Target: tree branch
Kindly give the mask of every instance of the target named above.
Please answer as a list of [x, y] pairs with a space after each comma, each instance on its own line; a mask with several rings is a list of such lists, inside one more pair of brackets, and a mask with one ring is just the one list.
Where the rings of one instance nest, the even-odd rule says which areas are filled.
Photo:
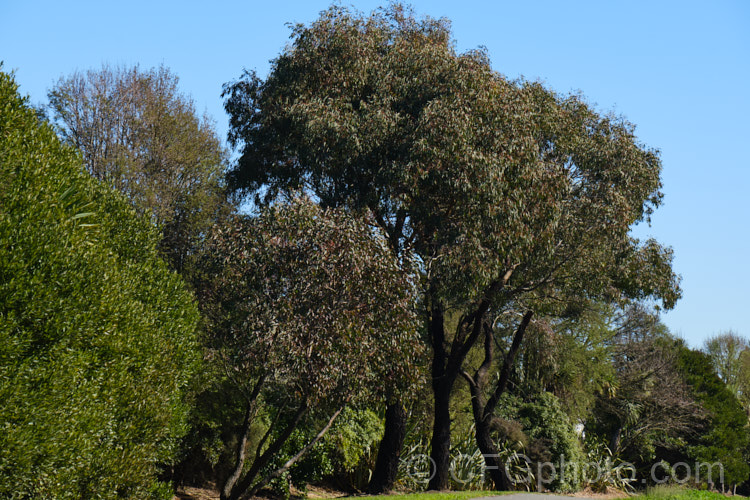
[[259, 472], [269, 463], [271, 458], [278, 452], [297, 426], [308, 409], [306, 399], [301, 404], [291, 421], [282, 432], [281, 435], [274, 440], [266, 451], [255, 461], [239, 483], [232, 489], [231, 494], [227, 497], [231, 500], [238, 500], [248, 489]]
[[336, 419], [346, 406], [346, 402], [332, 415], [328, 422], [315, 437], [312, 441], [311, 441], [301, 450], [297, 454], [291, 458], [282, 466], [267, 475], [262, 479], [248, 492], [248, 496], [255, 496], [258, 492], [263, 487], [274, 478], [279, 476], [287, 470], [305, 454], [326, 434], [333, 424]]
[[517, 329], [511, 346], [505, 357], [497, 385], [493, 394], [488, 401], [484, 411], [484, 419], [492, 413], [500, 398], [507, 388], [508, 383], [513, 362], [521, 345], [525, 331], [531, 319], [533, 311], [527, 311]]
[[469, 373], [464, 370], [460, 370], [460, 375], [465, 378], [471, 387], [475, 388], [479, 387], [475, 381]]

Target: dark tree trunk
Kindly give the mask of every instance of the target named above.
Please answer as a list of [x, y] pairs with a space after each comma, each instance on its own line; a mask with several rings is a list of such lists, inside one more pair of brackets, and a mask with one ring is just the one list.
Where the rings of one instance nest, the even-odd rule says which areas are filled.
[[384, 434], [379, 447], [374, 473], [368, 486], [368, 493], [372, 495], [387, 493], [393, 488], [396, 479], [400, 457], [406, 432], [406, 426], [407, 414], [401, 402], [397, 401], [386, 406]]
[[610, 450], [613, 455], [617, 455], [619, 451], [620, 447], [623, 427], [622, 425], [618, 424], [616, 428], [613, 432], [610, 439]]
[[429, 490], [444, 490], [448, 488], [449, 484], [450, 450], [451, 445], [450, 432], [450, 395], [456, 376], [451, 370], [449, 354], [446, 350], [443, 309], [437, 301], [431, 309], [431, 315], [428, 328], [433, 349], [433, 357], [431, 370], [434, 405], [433, 433], [431, 441], [431, 476], [428, 486]]
[[505, 469], [505, 465], [498, 456], [498, 450], [491, 438], [490, 430], [489, 419], [479, 420], [475, 419], [475, 428], [477, 444], [484, 457], [486, 468], [494, 484], [495, 489], [499, 491], [507, 491], [511, 489], [511, 484]]
[[450, 393], [453, 384], [445, 380], [433, 384], [435, 400], [433, 434], [431, 442], [431, 458], [434, 469], [428, 486], [428, 490], [445, 490], [449, 487], [451, 435], [450, 430], [451, 423], [450, 416]]
[[248, 404], [246, 410], [241, 430], [241, 434], [236, 453], [235, 466], [232, 473], [225, 481], [221, 489], [220, 496], [221, 500], [229, 499], [234, 488], [241, 476], [243, 468], [245, 464], [245, 454], [251, 426], [253, 410], [252, 404]]
[[513, 265], [501, 278], [490, 285], [484, 296], [476, 305], [475, 309], [460, 320], [449, 348], [445, 333], [445, 326], [443, 306], [431, 293], [430, 317], [428, 323], [429, 336], [433, 350], [433, 357], [431, 374], [434, 399], [434, 411], [433, 434], [431, 442], [431, 453], [432, 465], [435, 469], [428, 485], [429, 490], [444, 490], [449, 487], [451, 438], [450, 397], [456, 379], [463, 371], [462, 366], [468, 354], [482, 333], [485, 316], [491, 304], [491, 300], [507, 282], [515, 268]]
[[527, 327], [532, 317], [532, 312], [528, 311], [524, 316], [515, 333], [512, 344], [505, 356], [497, 384], [489, 400], [485, 402], [484, 394], [488, 379], [490, 369], [494, 361], [494, 335], [492, 326], [486, 322], [483, 326], [484, 336], [484, 360], [482, 364], [472, 376], [462, 370], [462, 375], [468, 381], [472, 399], [472, 409], [475, 425], [475, 434], [478, 447], [483, 455], [485, 464], [496, 489], [502, 491], [510, 490], [512, 485], [504, 465], [498, 457], [498, 450], [491, 437], [490, 428], [494, 410], [503, 394], [507, 388], [513, 363], [521, 345]]
[[[279, 451], [283, 445], [289, 438], [300, 422], [307, 411], [307, 402], [303, 401], [290, 422], [286, 426], [279, 436], [270, 444], [267, 450], [255, 459], [249, 469], [239, 481], [236, 481], [232, 487], [228, 488], [224, 485], [222, 492], [221, 500], [238, 500], [245, 494], [257, 477], [260, 472], [271, 460]], [[228, 490], [228, 495], [224, 495], [224, 490]]]

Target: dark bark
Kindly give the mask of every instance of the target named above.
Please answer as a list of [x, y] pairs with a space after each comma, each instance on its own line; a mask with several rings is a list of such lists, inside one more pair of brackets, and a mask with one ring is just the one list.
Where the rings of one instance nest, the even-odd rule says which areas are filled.
[[241, 434], [237, 449], [237, 454], [235, 460], [235, 467], [233, 471], [224, 483], [221, 492], [221, 496], [222, 500], [229, 497], [237, 482], [240, 478], [245, 462], [246, 449], [252, 422], [255, 414], [257, 399], [263, 386], [265, 380], [265, 376], [261, 376], [257, 381], [251, 392], [247, 397], [246, 408], [241, 429]]
[[[400, 458], [406, 433], [406, 423], [407, 417], [406, 412], [400, 400], [386, 405], [384, 429], [384, 434], [379, 446], [377, 459], [374, 472], [368, 487], [368, 493], [372, 495], [386, 493], [392, 489], [396, 480]], [[404, 238], [403, 231], [407, 216], [407, 212], [400, 208], [396, 214], [395, 221], [393, 225], [387, 223], [376, 207], [371, 207], [376, 216], [378, 223], [386, 232], [391, 249], [396, 257], [400, 256]]]
[[484, 458], [486, 470], [489, 474], [497, 490], [503, 491], [511, 489], [511, 485], [503, 464], [498, 455], [498, 450], [491, 437], [491, 415], [485, 412], [486, 407], [483, 392], [494, 357], [494, 333], [491, 325], [485, 324], [483, 328], [485, 333], [484, 340], [485, 359], [472, 378], [467, 372], [461, 372], [469, 385], [471, 395], [472, 409], [475, 425], [475, 434], [478, 447]]
[[434, 352], [432, 363], [432, 384], [434, 399], [434, 412], [433, 433], [431, 443], [432, 474], [429, 482], [428, 489], [433, 490], [443, 490], [448, 488], [449, 482], [450, 442], [450, 394], [455, 378], [446, 373], [446, 367], [448, 356], [445, 347], [445, 336], [443, 311], [439, 304], [435, 304], [432, 308], [429, 324], [429, 332]]
[[483, 455], [487, 472], [495, 485], [495, 489], [499, 491], [507, 491], [513, 488], [505, 469], [505, 465], [498, 456], [498, 450], [491, 436], [490, 419], [477, 419], [475, 411], [475, 429], [477, 445]]
[[446, 386], [453, 386], [452, 381], [445, 381], [433, 385], [438, 387], [434, 389], [435, 397], [433, 436], [431, 442], [431, 458], [434, 469], [428, 485], [428, 490], [446, 490], [449, 486], [451, 436], [450, 431], [451, 420], [450, 419], [450, 410], [449, 406], [451, 389]]
[[392, 490], [396, 479], [401, 452], [406, 432], [406, 426], [407, 414], [400, 400], [386, 406], [384, 434], [379, 447], [374, 473], [368, 486], [368, 493], [374, 495], [386, 493]]
[[442, 305], [432, 296], [428, 332], [433, 349], [432, 372], [432, 384], [434, 399], [434, 411], [433, 434], [431, 442], [431, 460], [435, 469], [427, 488], [431, 490], [445, 490], [449, 487], [451, 437], [450, 432], [450, 397], [455, 382], [461, 371], [466, 357], [481, 335], [485, 322], [485, 317], [493, 300], [509, 280], [516, 266], [511, 266], [501, 278], [493, 282], [487, 289], [485, 294], [472, 311], [461, 319], [448, 349]]
[[532, 317], [532, 312], [528, 311], [524, 316], [515, 333], [512, 344], [504, 359], [498, 382], [489, 400], [485, 402], [484, 395], [490, 368], [494, 361], [494, 333], [491, 325], [484, 323], [483, 328], [485, 334], [484, 341], [484, 360], [473, 376], [463, 371], [461, 373], [468, 382], [472, 398], [472, 410], [474, 418], [477, 445], [484, 457], [486, 469], [494, 483], [496, 490], [505, 491], [511, 489], [511, 483], [504, 466], [498, 457], [498, 450], [491, 437], [491, 423], [494, 410], [500, 398], [507, 388], [512, 366], [519, 350], [527, 327]]
[[519, 350], [527, 327], [533, 314], [533, 311], [527, 311], [517, 329], [511, 346], [505, 357], [498, 382], [496, 387], [484, 410], [486, 415], [490, 415], [494, 410], [500, 398], [507, 388], [513, 365], [516, 357]]
[[245, 463], [245, 458], [246, 448], [252, 420], [252, 405], [248, 404], [246, 409], [241, 432], [242, 432], [238, 445], [234, 470], [226, 480], [222, 488], [221, 495], [222, 500], [230, 497], [232, 491], [240, 477]]

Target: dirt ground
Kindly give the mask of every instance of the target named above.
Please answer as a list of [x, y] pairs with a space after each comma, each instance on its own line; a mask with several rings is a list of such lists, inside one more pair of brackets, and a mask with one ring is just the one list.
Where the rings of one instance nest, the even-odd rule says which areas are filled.
[[210, 489], [190, 487], [183, 487], [178, 489], [178, 493], [173, 498], [173, 500], [219, 500], [219, 495], [218, 491]]
[[570, 495], [574, 497], [589, 498], [604, 500], [608, 500], [624, 498], [630, 497], [627, 493], [623, 491], [614, 489], [610, 489], [608, 488], [607, 492], [600, 492], [602, 493], [595, 492], [589, 488], [577, 492]]
[[[173, 500], [219, 500], [219, 494], [217, 490], [202, 488], [186, 487], [180, 489]], [[627, 493], [617, 490], [609, 490], [605, 493], [598, 493], [587, 489], [572, 494], [569, 496], [581, 498], [589, 498], [597, 500], [611, 500], [629, 497]], [[314, 500], [338, 498], [348, 495], [340, 491], [312, 486], [308, 486], [306, 498]], [[291, 493], [293, 498], [305, 498], [304, 493], [294, 488]]]
[[[219, 500], [219, 495], [218, 490], [213, 489], [190, 487], [184, 487], [179, 489], [177, 494], [172, 500]], [[313, 486], [308, 486], [306, 496], [302, 491], [292, 488], [291, 492], [292, 498], [305, 498], [313, 500], [324, 499], [330, 499], [343, 497], [347, 495], [345, 492]], [[261, 500], [268, 500], [266, 497]]]

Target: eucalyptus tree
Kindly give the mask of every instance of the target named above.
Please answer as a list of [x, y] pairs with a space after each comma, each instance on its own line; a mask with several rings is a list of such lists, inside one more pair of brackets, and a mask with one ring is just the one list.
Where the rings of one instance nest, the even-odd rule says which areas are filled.
[[147, 213], [162, 231], [162, 248], [172, 265], [181, 271], [189, 254], [194, 252], [198, 241], [218, 217], [229, 209], [223, 187], [226, 153], [209, 118], [198, 116], [193, 101], [178, 90], [178, 77], [163, 66], [146, 70], [138, 68], [112, 68], [105, 65], [99, 70], [76, 72], [59, 80], [48, 93], [52, 114], [63, 139], [80, 150], [87, 169], [94, 177], [106, 182], [126, 195], [141, 213]]
[[[413, 275], [404, 272], [393, 256], [379, 231], [363, 220], [336, 209], [324, 210], [305, 198], [266, 208], [257, 216], [237, 217], [218, 227], [211, 236], [198, 268], [205, 273], [200, 286], [204, 310], [210, 322], [209, 346], [212, 355], [226, 367], [226, 373], [242, 395], [245, 413], [233, 471], [222, 485], [221, 498], [236, 499], [246, 494], [254, 495], [272, 479], [287, 470], [325, 434], [345, 405], [397, 390], [419, 373], [413, 368], [423, 344], [419, 341]], [[281, 466], [268, 473], [269, 464], [299, 425], [312, 413], [324, 422], [314, 439]], [[252, 440], [250, 435], [260, 406], [273, 400], [276, 413], [263, 438]]]
[[[301, 189], [312, 192], [322, 205], [369, 212], [386, 234], [393, 252], [401, 258], [411, 256], [420, 263], [422, 300], [426, 328], [432, 350], [431, 382], [434, 399], [434, 425], [430, 451], [437, 467], [429, 488], [442, 490], [448, 486], [451, 393], [466, 358], [479, 339], [495, 333], [488, 326], [490, 316], [514, 306], [524, 313], [576, 297], [616, 300], [659, 296], [669, 308], [679, 296], [678, 280], [671, 270], [671, 252], [654, 241], [640, 242], [628, 235], [632, 225], [648, 218], [661, 199], [658, 152], [643, 147], [634, 136], [633, 126], [621, 119], [597, 114], [578, 96], [560, 96], [538, 84], [511, 81], [492, 70], [487, 53], [479, 49], [457, 54], [447, 19], [415, 18], [406, 8], [395, 5], [367, 16], [333, 6], [309, 26], [296, 25], [289, 46], [275, 60], [265, 81], [250, 71], [224, 88], [225, 107], [230, 116], [230, 140], [242, 153], [228, 178], [232, 187], [265, 203], [285, 192]], [[522, 341], [524, 328], [518, 329], [518, 342]], [[490, 415], [484, 412], [476, 417], [483, 421]]]

